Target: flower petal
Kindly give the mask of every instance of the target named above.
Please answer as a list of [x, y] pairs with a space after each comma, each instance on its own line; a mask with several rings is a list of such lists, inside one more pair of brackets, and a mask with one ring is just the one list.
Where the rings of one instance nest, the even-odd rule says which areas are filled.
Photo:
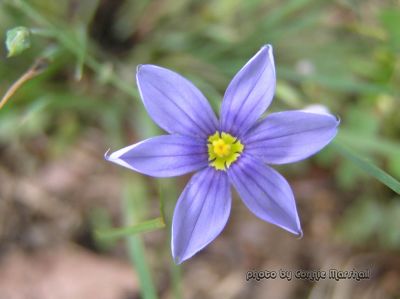
[[231, 198], [229, 181], [225, 171], [217, 171], [210, 166], [193, 176], [185, 188], [178, 201], [174, 213], [172, 227], [172, 254], [176, 263], [180, 263], [191, 257], [215, 239], [223, 229], [227, 222], [230, 213], [231, 205]]
[[170, 70], [154, 65], [140, 65], [137, 71], [137, 82], [140, 94], [146, 109], [153, 120], [163, 129], [172, 134], [178, 134], [192, 136], [206, 137], [215, 132], [218, 126], [218, 122], [216, 116], [207, 100], [199, 90], [189, 81], [180, 75]]
[[204, 142], [201, 140], [186, 136], [170, 135], [165, 135], [154, 137], [124, 148], [115, 152], [108, 156], [106, 154], [106, 159], [110, 161], [144, 174], [156, 177], [169, 177], [182, 175], [199, 169], [208, 166], [208, 161], [207, 148]]
[[302, 235], [302, 232], [292, 191], [286, 180], [277, 172], [268, 166], [262, 164], [262, 162], [248, 155], [242, 155], [239, 160], [230, 167], [228, 171], [229, 178], [246, 206], [258, 217], [265, 221], [272, 223], [294, 234]]
[[244, 139], [247, 153], [260, 158], [263, 162], [271, 164], [281, 164], [295, 162], [306, 158], [319, 151], [329, 143], [336, 135], [339, 122], [334, 116], [329, 114], [313, 113], [302, 111], [284, 111], [286, 112], [273, 113], [268, 116], [249, 131]]
[[276, 79], [273, 55], [271, 45], [266, 45], [260, 49], [258, 53], [252, 58], [247, 63], [235, 76], [229, 85], [225, 93], [221, 109], [221, 130], [230, 133], [236, 137], [240, 137], [252, 126], [271, 103], [275, 91]]

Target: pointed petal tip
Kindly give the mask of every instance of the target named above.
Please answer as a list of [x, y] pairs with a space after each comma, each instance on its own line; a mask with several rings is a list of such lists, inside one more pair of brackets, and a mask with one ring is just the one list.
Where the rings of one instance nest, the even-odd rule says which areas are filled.
[[118, 156], [116, 156], [116, 152], [109, 153], [111, 152], [111, 149], [109, 149], [105, 152], [104, 157], [104, 159], [109, 162], [114, 163], [123, 166], [127, 167], [122, 163], [124, 162], [120, 160]]
[[121, 155], [122, 155], [130, 149], [134, 147], [136, 145], [126, 147], [111, 153], [110, 154], [111, 149], [108, 149], [104, 155], [104, 158], [108, 161], [113, 162], [118, 164], [117, 159], [118, 161]]
[[137, 64], [136, 71], [136, 77], [138, 81], [139, 77], [143, 71], [144, 71], [149, 68], [153, 67], [157, 67], [156, 65], [148, 64], [139, 64], [138, 66]]
[[[299, 222], [299, 220], [297, 217], [296, 222], [298, 223], [287, 226], [289, 225], [284, 226], [273, 223], [272, 224], [276, 225], [291, 234], [296, 235], [294, 236], [298, 239], [302, 239], [304, 234]], [[270, 221], [260, 218], [264, 221], [270, 222]]]
[[332, 119], [331, 126], [332, 124], [332, 128], [336, 128], [340, 125], [341, 121], [341, 119], [339, 115], [333, 114], [329, 112], [325, 113], [320, 113], [309, 111], [303, 111], [312, 114], [316, 114], [324, 116], [328, 118]]
[[337, 123], [336, 126], [337, 128], [341, 122], [341, 119], [339, 115], [333, 115], [335, 118]]
[[331, 117], [336, 120], [336, 126], [338, 126], [339, 125], [341, 120], [339, 115], [336, 115], [332, 114], [328, 107], [324, 106], [326, 105], [318, 104], [313, 104], [309, 105], [298, 111], [314, 114], [317, 114], [326, 116]]
[[164, 71], [172, 71], [168, 69], [161, 66], [156, 65], [152, 64], [138, 64], [136, 68], [137, 74], [138, 76], [141, 72], [142, 73], [145, 71], [155, 71], [159, 70]]
[[144, 64], [140, 64], [138, 66], [137, 64], [136, 70], [137, 75], [138, 74], [143, 65]]
[[[330, 113], [325, 113], [327, 114], [320, 114], [322, 115], [326, 115], [324, 116], [329, 117], [335, 122], [333, 123], [334, 127], [338, 127], [341, 121], [341, 119], [339, 115], [332, 114]], [[316, 114], [318, 114], [317, 112]]]
[[300, 229], [300, 230], [297, 234], [297, 239], [299, 239], [299, 240], [303, 238], [304, 235], [302, 229]]
[[[139, 76], [147, 75], [147, 72], [145, 71], [150, 71], [150, 72], [154, 70], [161, 69], [165, 69], [161, 67], [156, 65], [150, 64], [138, 64], [136, 68], [136, 77], [138, 84], [139, 82]], [[138, 86], [139, 88], [140, 91], [140, 86]]]
[[176, 265], [179, 265], [183, 263], [186, 259], [183, 259], [179, 256], [174, 256], [173, 254], [173, 260]]
[[109, 153], [111, 149], [110, 148], [105, 152], [104, 157], [104, 159], [108, 161], [109, 161], [111, 155]]
[[105, 160], [116, 164], [130, 169], [136, 171], [138, 171], [128, 163], [120, 158], [122, 155], [128, 151], [136, 146], [138, 144], [136, 144], [121, 149], [111, 153], [109, 148], [104, 155], [104, 158]]
[[104, 155], [104, 159], [109, 162], [110, 162], [126, 167], [126, 166], [123, 161], [119, 159], [119, 158], [115, 153], [117, 152], [110, 153], [111, 149], [108, 149]]
[[176, 250], [176, 246], [173, 245], [174, 239], [173, 241], [173, 237], [171, 241], [172, 256], [173, 260], [176, 265], [180, 265], [181, 264], [195, 255], [198, 251], [195, 252], [191, 254], [187, 254], [187, 252], [180, 252], [182, 253], [176, 252], [179, 250]]
[[266, 45], [263, 45], [253, 57], [253, 58], [257, 56], [262, 55], [269, 56], [269, 61], [270, 59], [273, 63], [274, 62], [273, 53], [273, 49], [272, 45], [268, 44], [264, 44]]
[[302, 239], [304, 234], [303, 233], [298, 215], [297, 213], [296, 215], [296, 224], [293, 223], [293, 225], [285, 227], [281, 226], [281, 228], [285, 229], [286, 231], [290, 232], [290, 233], [295, 235], [297, 239]]
[[151, 64], [141, 64], [137, 65], [136, 69], [139, 74], [139, 71], [143, 70], [147, 68], [159, 68], [159, 66]]
[[189, 252], [187, 251], [180, 254], [172, 252], [172, 254], [173, 260], [176, 265], [179, 265], [186, 261], [194, 256], [204, 248], [205, 246], [196, 251], [191, 253], [187, 253]]
[[332, 137], [331, 140], [336, 136], [338, 128], [341, 122], [341, 119], [339, 115], [337, 115], [329, 113], [330, 114], [326, 114], [326, 116], [331, 118], [332, 120], [331, 124], [330, 124], [332, 129], [335, 129], [335, 132]]
[[260, 50], [264, 50], [265, 49], [272, 52], [273, 50], [273, 48], [271, 44], [266, 44], [262, 46]]
[[264, 47], [263, 45], [259, 51], [260, 52], [266, 52], [266, 53], [269, 57], [269, 58], [274, 64], [273, 49], [273, 48], [271, 44], [265, 44]]
[[110, 148], [105, 152], [104, 157], [105, 160], [113, 163], [120, 164], [121, 160], [119, 158], [121, 154], [120, 155], [121, 150], [118, 150], [112, 153]]

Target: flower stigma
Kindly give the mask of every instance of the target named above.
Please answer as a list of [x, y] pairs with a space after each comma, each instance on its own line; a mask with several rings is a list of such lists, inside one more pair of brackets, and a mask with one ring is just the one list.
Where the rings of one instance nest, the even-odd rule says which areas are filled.
[[243, 152], [244, 146], [240, 141], [240, 140], [227, 133], [218, 131], [214, 134], [208, 137], [208, 151], [210, 166], [212, 166], [217, 170], [221, 170], [225, 171], [231, 164], [237, 160], [242, 152]]

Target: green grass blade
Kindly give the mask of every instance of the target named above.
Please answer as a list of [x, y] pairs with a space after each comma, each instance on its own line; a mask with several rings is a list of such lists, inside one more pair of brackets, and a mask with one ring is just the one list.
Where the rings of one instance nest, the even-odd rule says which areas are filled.
[[[172, 179], [164, 179], [159, 181], [159, 190], [160, 206], [161, 212], [164, 216], [166, 210], [168, 215], [172, 215], [176, 201], [179, 195], [176, 185], [175, 181]], [[172, 289], [175, 299], [183, 299], [182, 288], [182, 273], [181, 266], [175, 264], [172, 258], [169, 258], [169, 263], [171, 279]], [[172, 227], [171, 219], [164, 217], [169, 237], [165, 247], [170, 247], [170, 244]]]
[[77, 57], [77, 62], [75, 72], [75, 79], [79, 82], [82, 78], [83, 74], [83, 70], [86, 58], [87, 44], [87, 37], [86, 28], [82, 25], [80, 25], [76, 30], [76, 37], [77, 41], [80, 45], [80, 46], [76, 55]]
[[334, 142], [334, 147], [341, 155], [347, 159], [352, 162], [361, 169], [369, 174], [378, 180], [396, 193], [400, 194], [400, 182], [390, 175], [375, 165], [364, 158], [359, 156], [337, 142]]
[[157, 230], [165, 227], [165, 224], [162, 218], [163, 217], [159, 217], [154, 219], [148, 220], [135, 225], [125, 227], [100, 230], [96, 231], [96, 237], [103, 239], [108, 238], [119, 238], [124, 237], [135, 234], [147, 232]]
[[127, 241], [128, 251], [129, 256], [134, 265], [134, 267], [139, 276], [140, 286], [142, 297], [140, 298], [147, 299], [158, 299], [157, 295], [153, 280], [146, 259], [144, 259], [145, 253], [143, 242], [139, 236], [134, 235], [134, 236], [127, 237]]
[[[141, 294], [141, 298], [146, 299], [158, 299], [156, 289], [146, 257], [144, 245], [140, 235], [131, 235], [126, 237], [128, 253], [130, 259], [136, 272], [137, 272], [139, 280]], [[146, 186], [143, 181], [138, 178], [134, 181], [128, 180], [124, 183], [123, 206], [124, 217], [126, 225], [130, 225], [140, 220], [143, 214], [143, 210], [145, 205], [147, 191]]]

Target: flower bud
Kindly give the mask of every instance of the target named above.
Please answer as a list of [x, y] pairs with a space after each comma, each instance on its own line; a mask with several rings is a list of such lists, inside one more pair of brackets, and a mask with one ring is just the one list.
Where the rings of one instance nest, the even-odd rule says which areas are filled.
[[30, 31], [29, 29], [25, 27], [20, 26], [14, 28], [7, 31], [6, 38], [6, 45], [8, 52], [8, 57], [10, 57], [15, 56], [20, 54], [25, 50], [29, 48], [31, 44], [30, 39]]

